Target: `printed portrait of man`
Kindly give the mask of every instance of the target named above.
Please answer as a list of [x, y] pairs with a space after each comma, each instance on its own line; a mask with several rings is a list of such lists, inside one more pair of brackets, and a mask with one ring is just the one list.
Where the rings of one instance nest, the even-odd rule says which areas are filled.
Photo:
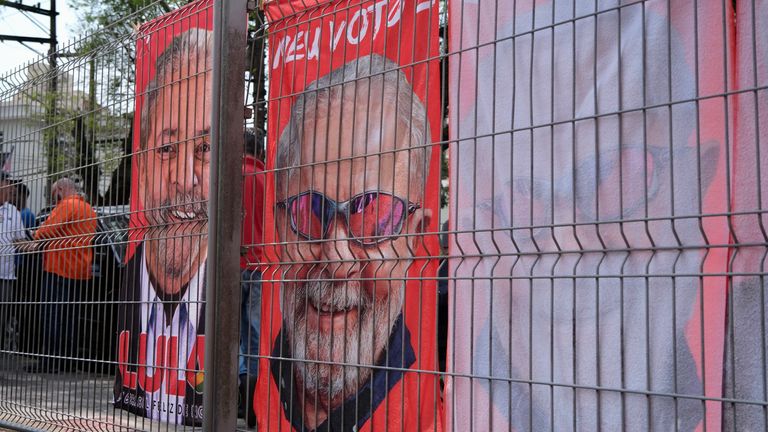
[[406, 280], [420, 236], [431, 217], [431, 211], [422, 207], [431, 145], [426, 110], [397, 64], [376, 54], [355, 59], [312, 82], [293, 102], [289, 123], [280, 136], [277, 147], [275, 183], [275, 224], [281, 244], [280, 310], [284, 322], [272, 350], [270, 385], [278, 389], [283, 415], [296, 430], [352, 430], [363, 426], [403, 378], [403, 370], [414, 366], [416, 355], [403, 315]]
[[[692, 103], [678, 102], [696, 98], [695, 71], [684, 61], [687, 35], [669, 31], [671, 23], [663, 10], [647, 10], [635, 3], [618, 14], [606, 13], [598, 23], [578, 24], [576, 32], [540, 32], [542, 24], [560, 12], [553, 2], [536, 3], [535, 10], [522, 13], [499, 1], [498, 13], [510, 19], [497, 22], [494, 7], [480, 26], [490, 21], [494, 37], [510, 36], [485, 53], [450, 65], [463, 101], [472, 101], [472, 108], [450, 120], [458, 144], [450, 158], [458, 163], [450, 181], [456, 233], [450, 275], [457, 277], [450, 339], [454, 377], [449, 378], [448, 405], [454, 410], [447, 418], [453, 430], [559, 431], [564, 430], [697, 430], [706, 417], [700, 368], [703, 350], [694, 344], [705, 339], [699, 311], [704, 278], [691, 277], [702, 271], [713, 233], [703, 231], [697, 214], [713, 212], [706, 198], [716, 181], [717, 169], [726, 154], [721, 142], [697, 129], [698, 119], [709, 118]], [[578, 8], [555, 19], [571, 19], [591, 7], [605, 8], [597, 2], [579, 2]], [[651, 36], [667, 49], [644, 50], [643, 40]], [[643, 109], [674, 101], [674, 109]], [[604, 29], [621, 29], [610, 38]], [[663, 393], [676, 393], [680, 397], [667, 399]], [[514, 77], [502, 86], [504, 76]]]
[[136, 185], [141, 214], [144, 218], [144, 239], [129, 262], [121, 294], [122, 306], [118, 319], [121, 326], [119, 337], [119, 367], [115, 388], [116, 405], [148, 417], [179, 423], [198, 423], [202, 416], [202, 358], [205, 346], [199, 342], [204, 334], [204, 285], [207, 250], [207, 202], [208, 198], [210, 141], [212, 32], [198, 28], [192, 28], [174, 38], [156, 58], [155, 73], [147, 87], [141, 113], [140, 146], [135, 152], [138, 179]]

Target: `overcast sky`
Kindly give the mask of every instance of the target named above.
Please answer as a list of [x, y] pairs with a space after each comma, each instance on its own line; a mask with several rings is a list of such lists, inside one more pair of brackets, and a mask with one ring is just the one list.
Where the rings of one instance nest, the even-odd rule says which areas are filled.
[[[24, 12], [5, 6], [0, 6], [0, 34], [39, 37], [49, 37], [49, 16]], [[2, 41], [0, 45], [0, 76], [11, 70], [15, 69], [20, 65], [37, 59], [42, 55], [46, 54], [49, 48], [49, 44], [31, 43], [25, 43], [29, 48], [17, 42]], [[68, 41], [76, 36], [75, 29], [77, 22], [75, 12], [68, 6], [68, 0], [56, 0], [56, 6], [59, 13], [57, 21], [59, 47], [65, 46]], [[41, 9], [50, 9], [50, 0], [22, 0], [23, 5], [36, 6], [39, 2]]]

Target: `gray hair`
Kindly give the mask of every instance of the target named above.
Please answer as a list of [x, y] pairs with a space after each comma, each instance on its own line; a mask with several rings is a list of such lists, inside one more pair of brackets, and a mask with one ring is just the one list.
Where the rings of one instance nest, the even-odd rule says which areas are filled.
[[279, 138], [276, 154], [276, 166], [278, 170], [276, 178], [277, 191], [283, 190], [286, 179], [292, 175], [293, 168], [301, 164], [300, 158], [301, 154], [300, 147], [306, 117], [312, 118], [321, 102], [329, 104], [331, 100], [341, 98], [343, 94], [350, 94], [356, 97], [356, 88], [358, 84], [367, 85], [369, 89], [381, 88], [382, 92], [382, 103], [395, 103], [397, 111], [397, 118], [409, 128], [410, 136], [409, 147], [416, 147], [410, 150], [410, 175], [414, 184], [422, 185], [420, 190], [423, 194], [423, 184], [427, 174], [431, 152], [431, 140], [426, 110], [423, 104], [396, 63], [382, 56], [373, 54], [353, 60], [310, 83], [302, 93], [297, 96], [292, 106], [289, 122]]
[[146, 98], [141, 110], [140, 129], [140, 145], [142, 150], [146, 149], [151, 125], [149, 117], [149, 113], [154, 110], [160, 90], [173, 82], [168, 77], [179, 72], [185, 61], [190, 62], [194, 61], [203, 62], [211, 59], [213, 48], [213, 32], [200, 28], [192, 28], [173, 38], [171, 42], [157, 58], [155, 64], [155, 75], [146, 88]]
[[80, 183], [68, 177], [62, 177], [53, 183], [51, 188], [53, 191], [60, 190], [64, 196], [78, 195], [83, 196], [82, 188]]

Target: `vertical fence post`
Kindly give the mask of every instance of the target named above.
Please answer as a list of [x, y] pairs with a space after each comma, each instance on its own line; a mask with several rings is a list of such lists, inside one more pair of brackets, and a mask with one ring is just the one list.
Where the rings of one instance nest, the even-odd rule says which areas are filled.
[[209, 227], [206, 302], [206, 345], [205, 354], [204, 431], [235, 431], [237, 419], [237, 364], [239, 329], [239, 267], [241, 228], [242, 166], [243, 131], [244, 81], [247, 24], [246, 0], [216, 0], [214, 4], [214, 34], [212, 111], [211, 132], [213, 141], [210, 170], [209, 213]]

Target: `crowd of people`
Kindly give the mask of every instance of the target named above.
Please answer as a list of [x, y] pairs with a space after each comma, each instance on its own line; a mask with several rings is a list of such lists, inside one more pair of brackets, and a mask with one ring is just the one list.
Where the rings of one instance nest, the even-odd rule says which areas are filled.
[[[35, 215], [26, 202], [29, 196], [29, 189], [21, 180], [13, 179], [4, 171], [0, 176], [0, 199], [3, 203], [0, 209], [2, 220], [0, 227], [0, 294], [2, 308], [0, 319], [3, 349], [7, 351], [20, 351], [21, 322], [31, 323], [30, 317], [22, 317], [22, 311], [28, 311], [22, 298], [39, 298], [43, 305], [38, 319], [41, 330], [35, 363], [26, 368], [31, 372], [57, 372], [62, 369], [71, 369], [79, 346], [77, 326], [81, 296], [92, 276], [93, 250], [92, 245], [97, 223], [97, 215], [85, 198], [77, 181], [69, 178], [60, 178], [51, 185], [51, 202], [54, 206], [41, 225], [37, 226]], [[31, 255], [38, 252], [42, 254], [42, 275], [36, 275]]]

